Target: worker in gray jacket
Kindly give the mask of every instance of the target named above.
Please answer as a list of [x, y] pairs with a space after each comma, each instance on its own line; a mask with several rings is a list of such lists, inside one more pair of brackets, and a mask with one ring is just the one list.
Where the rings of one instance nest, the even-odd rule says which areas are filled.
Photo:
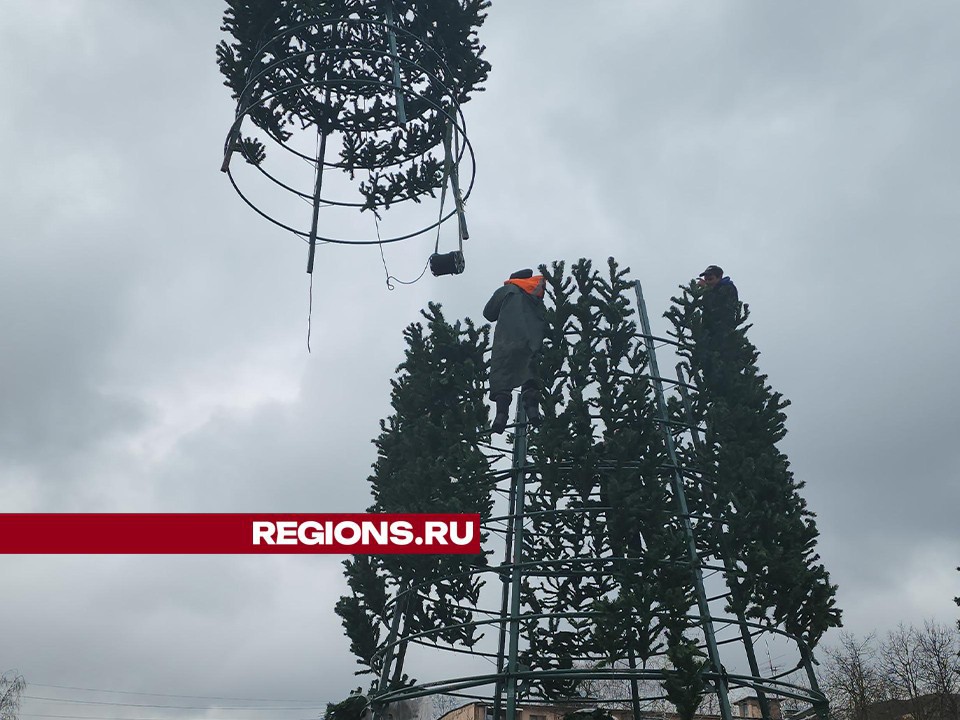
[[495, 434], [502, 433], [506, 428], [513, 389], [519, 387], [528, 420], [532, 426], [539, 427], [542, 421], [539, 406], [540, 383], [536, 370], [536, 357], [542, 346], [546, 328], [546, 312], [543, 300], [545, 281], [542, 275], [534, 275], [532, 270], [526, 269], [514, 273], [494, 293], [482, 312], [487, 321], [496, 322], [492, 349], [490, 375], [490, 397], [496, 404], [496, 414], [490, 430]]

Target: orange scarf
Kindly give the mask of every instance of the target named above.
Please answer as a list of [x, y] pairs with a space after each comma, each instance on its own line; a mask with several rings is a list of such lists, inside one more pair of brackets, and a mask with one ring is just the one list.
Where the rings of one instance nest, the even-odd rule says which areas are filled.
[[530, 294], [542, 299], [544, 296], [544, 291], [545, 281], [543, 275], [535, 275], [529, 278], [508, 279], [503, 284], [513, 284], [517, 286], [526, 293]]

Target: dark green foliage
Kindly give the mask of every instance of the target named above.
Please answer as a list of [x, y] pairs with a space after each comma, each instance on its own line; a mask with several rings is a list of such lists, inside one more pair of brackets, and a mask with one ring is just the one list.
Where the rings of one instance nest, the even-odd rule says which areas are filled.
[[[489, 344], [488, 328], [476, 328], [470, 320], [449, 324], [438, 306], [432, 303], [424, 314], [428, 324], [414, 323], [405, 330], [406, 356], [391, 387], [392, 416], [381, 422], [381, 435], [374, 441], [379, 452], [370, 481], [374, 499], [370, 512], [403, 513], [480, 513], [484, 521], [492, 508], [491, 487], [486, 478], [490, 464], [478, 444], [488, 422], [485, 388], [486, 366], [484, 356]], [[481, 584], [472, 571], [487, 564], [485, 555], [388, 555], [357, 557], [344, 563], [352, 595], [341, 598], [336, 607], [363, 672], [380, 672], [382, 657], [376, 655], [395, 601], [403, 608], [402, 635], [440, 628], [431, 639], [470, 648], [478, 639], [476, 629], [452, 627], [472, 620], [471, 607], [477, 604]]]
[[362, 688], [357, 688], [349, 697], [338, 703], [328, 703], [322, 720], [360, 720], [369, 703], [367, 699], [362, 693]]
[[[745, 314], [738, 307], [734, 325], [705, 327], [695, 288], [688, 289], [669, 312], [691, 382], [691, 420], [707, 429], [702, 440], [682, 428], [688, 412], [675, 398], [670, 407], [682, 475], [671, 465], [649, 375], [648, 357], [634, 317], [628, 273], [611, 259], [602, 273], [583, 259], [567, 270], [562, 262], [541, 268], [547, 286], [547, 332], [541, 363], [543, 426], [528, 435], [528, 468], [525, 479], [519, 666], [534, 673], [518, 690], [522, 700], [570, 701], [578, 696], [577, 670], [586, 667], [667, 667], [662, 687], [683, 718], [691, 718], [706, 692], [715, 690], [699, 624], [689, 538], [680, 511], [678, 492], [682, 486], [689, 506], [689, 520], [700, 561], [726, 565], [731, 609], [737, 615], [784, 628], [813, 647], [826, 629], [839, 624], [834, 587], [815, 553], [816, 528], [777, 442], [783, 437], [786, 401], [770, 389], [756, 366], [757, 352], [746, 338]], [[393, 415], [383, 423], [373, 478], [374, 512], [491, 512], [490, 461], [479, 448], [488, 423], [485, 387], [489, 327], [447, 323], [431, 304], [426, 323], [406, 329], [407, 352], [392, 394]], [[379, 671], [387, 621], [401, 607], [401, 635], [430, 631], [435, 639], [469, 649], [477, 642], [475, 630], [451, 626], [472, 621], [480, 586], [470, 572], [487, 559], [458, 556], [391, 556], [355, 559], [345, 564], [352, 593], [337, 605], [355, 652], [366, 671]], [[397, 668], [389, 684], [409, 682]]]
[[692, 720], [704, 696], [707, 686], [703, 674], [707, 668], [708, 660], [701, 650], [692, 642], [682, 640], [671, 644], [667, 654], [673, 668], [662, 683], [668, 700], [673, 703], [681, 720]]
[[[756, 363], [759, 353], [747, 338], [748, 307], [739, 307], [733, 323], [713, 322], [703, 314], [703, 290], [690, 284], [665, 316], [672, 322], [686, 370], [699, 391], [692, 399], [692, 419], [707, 429], [700, 448], [689, 445], [681, 448], [684, 464], [704, 470], [704, 477], [690, 501], [715, 520], [698, 531], [702, 554], [725, 559], [737, 578], [728, 578], [734, 591], [731, 608], [755, 620], [779, 624], [813, 648], [827, 629], [840, 625], [840, 612], [835, 606], [835, 589], [815, 550], [818, 534], [813, 516], [799, 492], [804, 484], [795, 480], [786, 457], [776, 446], [786, 433], [784, 410], [790, 403], [771, 389]], [[676, 420], [684, 418], [675, 404]]]
[[352, 560], [345, 561], [345, 573], [352, 595], [341, 597], [335, 607], [335, 612], [341, 617], [348, 636], [351, 642], [350, 649], [358, 659], [358, 663], [373, 671], [378, 671], [380, 667], [379, 659], [375, 656], [379, 646], [380, 636], [380, 622], [386, 615], [386, 600], [387, 592], [386, 579], [382, 574], [376, 558], [369, 556], [358, 556]]
[[265, 147], [260, 141], [249, 138], [242, 138], [238, 144], [238, 148], [245, 160], [252, 165], [259, 165], [265, 160], [266, 154]]
[[[365, 199], [363, 209], [372, 209], [433, 194], [443, 181], [441, 147], [448, 117], [482, 85], [490, 69], [476, 34], [485, 19], [489, 0], [228, 0], [222, 29], [233, 37], [217, 45], [217, 61], [241, 113], [246, 111], [255, 125], [277, 141], [287, 141], [297, 128], [338, 135], [339, 160], [331, 164], [353, 176], [357, 170], [364, 171], [358, 187]], [[388, 15], [393, 17], [399, 70], [407, 123], [399, 124], [394, 84], [394, 64], [387, 33]], [[258, 141], [237, 137], [235, 141], [249, 162], [262, 163], [265, 151]]]
[[[647, 357], [637, 338], [629, 299], [632, 286], [612, 258], [604, 275], [594, 270], [590, 261], [580, 260], [566, 277], [562, 262], [542, 269], [552, 303], [548, 307], [548, 335], [542, 363], [544, 426], [531, 439], [530, 450], [536, 469], [528, 481], [527, 511], [531, 514], [531, 531], [524, 556], [559, 574], [540, 578], [524, 586], [523, 602], [533, 613], [578, 613], [577, 617], [553, 617], [529, 622], [525, 629], [530, 645], [520, 661], [534, 669], [569, 669], [582, 660], [600, 657], [612, 663], [632, 656], [644, 663], [663, 650], [662, 638], [667, 627], [682, 633], [692, 601], [692, 577], [665, 465], [665, 442], [657, 424], [647, 372]], [[545, 697], [557, 699], [569, 696], [574, 686], [571, 681], [537, 680], [538, 689]], [[557, 508], [561, 513], [533, 515]]]

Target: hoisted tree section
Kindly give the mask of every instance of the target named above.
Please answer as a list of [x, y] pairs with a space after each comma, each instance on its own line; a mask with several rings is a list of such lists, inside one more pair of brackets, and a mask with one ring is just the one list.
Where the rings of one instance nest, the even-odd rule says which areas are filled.
[[[764, 719], [774, 720], [770, 699], [793, 702], [796, 717], [827, 713], [813, 670], [813, 651], [825, 630], [839, 624], [834, 587], [815, 553], [816, 527], [777, 443], [783, 435], [783, 402], [757, 370], [741, 312], [721, 343], [706, 334], [696, 288], [689, 288], [670, 311], [675, 337], [654, 337], [641, 290], [611, 259], [606, 273], [581, 260], [567, 272], [561, 262], [547, 269], [548, 331], [541, 365], [543, 425], [530, 431], [520, 406], [506, 447], [490, 445], [484, 396], [487, 333], [469, 323], [451, 325], [432, 307], [427, 332], [419, 325], [407, 330], [408, 350], [391, 398], [395, 414], [383, 423], [372, 484], [378, 512], [479, 511], [485, 531], [484, 556], [453, 561], [448, 556], [360, 558], [346, 562], [352, 595], [341, 599], [337, 609], [363, 672], [375, 673], [369, 696], [375, 711], [395, 702], [439, 693], [485, 703], [495, 718], [514, 720], [525, 703], [548, 703], [569, 712], [617, 707], [642, 714], [671, 707], [688, 720], [713, 696], [714, 714], [732, 720], [731, 702], [749, 694], [758, 698]], [[657, 355], [672, 346], [680, 360], [677, 378], [661, 376]]]
[[[490, 68], [477, 37], [488, 0], [229, 0], [222, 28], [233, 37], [217, 46], [218, 64], [237, 103], [235, 118], [227, 134], [222, 168], [243, 200], [264, 218], [309, 242], [308, 273], [313, 271], [316, 243], [367, 244], [397, 242], [436, 229], [445, 221], [457, 215], [459, 243], [468, 235], [462, 207], [474, 183], [475, 163], [461, 107], [486, 78]], [[345, 236], [356, 227], [357, 214], [366, 211], [374, 216], [360, 238]], [[382, 237], [379, 221], [393, 229]], [[428, 198], [433, 208], [417, 210]], [[288, 200], [303, 200], [310, 209]], [[233, 162], [238, 154], [244, 163]]]

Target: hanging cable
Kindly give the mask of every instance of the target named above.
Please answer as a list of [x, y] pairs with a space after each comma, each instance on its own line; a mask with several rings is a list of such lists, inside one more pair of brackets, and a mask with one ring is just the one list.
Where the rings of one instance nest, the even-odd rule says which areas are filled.
[[[419, 281], [424, 275], [429, 264], [429, 259], [418, 277], [411, 281], [404, 281], [390, 274], [385, 257], [379, 223], [379, 216], [375, 207], [372, 211], [374, 220], [378, 246], [381, 254], [381, 259], [385, 273], [385, 280], [388, 290], [392, 291], [396, 288], [392, 281], [405, 285], [412, 285]], [[368, 169], [368, 179], [372, 184], [372, 172]], [[364, 110], [366, 110], [366, 101], [364, 97], [363, 102]]]
[[[386, 284], [389, 290], [394, 290], [395, 286], [391, 283], [392, 280], [404, 285], [412, 285], [419, 281], [424, 275], [429, 265], [429, 259], [418, 277], [411, 281], [404, 281], [390, 274], [386, 262], [383, 247], [383, 243], [378, 241], [382, 261], [386, 276]], [[377, 237], [379, 241], [381, 237], [380, 233], [379, 224], [376, 213], [374, 213]]]
[[379, 224], [379, 217], [375, 209], [373, 213], [378, 244], [380, 250], [381, 258], [386, 277], [386, 283], [388, 290], [392, 291], [396, 288], [391, 281], [395, 281], [404, 285], [412, 285], [419, 281], [424, 275], [429, 265], [429, 258], [419, 276], [411, 281], [404, 281], [390, 274], [385, 258]]

